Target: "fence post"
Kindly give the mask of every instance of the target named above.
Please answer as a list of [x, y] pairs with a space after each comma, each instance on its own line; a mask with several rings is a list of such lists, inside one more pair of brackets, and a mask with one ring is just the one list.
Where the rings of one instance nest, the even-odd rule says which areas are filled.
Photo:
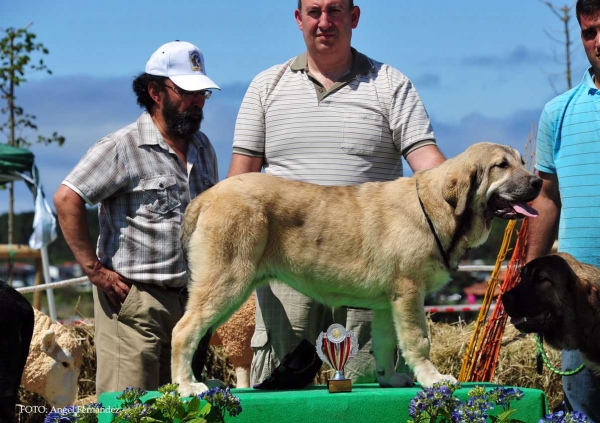
[[[43, 281], [43, 266], [41, 256], [35, 259], [35, 265], [34, 286], [42, 285]], [[33, 307], [37, 309], [37, 310], [41, 310], [42, 300], [42, 291], [40, 290], [38, 291], [34, 291], [33, 296]]]

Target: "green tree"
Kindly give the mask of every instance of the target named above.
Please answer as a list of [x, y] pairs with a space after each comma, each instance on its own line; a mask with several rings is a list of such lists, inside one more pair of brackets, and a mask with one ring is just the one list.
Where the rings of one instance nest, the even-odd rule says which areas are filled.
[[[2, 114], [7, 114], [8, 118], [0, 127], [0, 132], [7, 134], [8, 144], [17, 147], [27, 147], [32, 144], [25, 139], [27, 133], [38, 129], [35, 123], [36, 116], [25, 113], [24, 109], [16, 104], [15, 88], [27, 81], [26, 74], [30, 72], [44, 71], [51, 75], [51, 72], [44, 63], [41, 57], [37, 63], [32, 62], [32, 55], [47, 55], [50, 51], [41, 43], [36, 41], [36, 35], [28, 30], [29, 24], [25, 27], [17, 29], [11, 27], [4, 30], [4, 35], [0, 42], [0, 94], [5, 103], [1, 109]], [[14, 191], [13, 183], [8, 183], [9, 197], [8, 243], [13, 243]], [[49, 137], [38, 135], [37, 142], [48, 144], [57, 144], [61, 146], [66, 139], [55, 132]]]

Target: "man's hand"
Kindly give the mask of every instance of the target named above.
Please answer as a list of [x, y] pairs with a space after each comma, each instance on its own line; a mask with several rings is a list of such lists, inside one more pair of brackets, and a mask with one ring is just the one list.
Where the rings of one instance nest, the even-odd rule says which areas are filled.
[[121, 276], [117, 273], [105, 267], [99, 262], [97, 262], [92, 272], [87, 275], [89, 280], [106, 294], [113, 305], [117, 307], [125, 301], [130, 289], [131, 282]]

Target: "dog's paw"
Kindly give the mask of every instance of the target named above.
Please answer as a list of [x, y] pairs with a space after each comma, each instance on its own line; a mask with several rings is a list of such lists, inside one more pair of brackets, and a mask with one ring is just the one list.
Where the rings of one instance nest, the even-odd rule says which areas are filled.
[[423, 386], [421, 387], [427, 388], [432, 387], [434, 383], [441, 382], [445, 381], [449, 383], [457, 383], [457, 379], [450, 375], [443, 375], [436, 371], [428, 371], [430, 372], [425, 372], [417, 374], [417, 378], [418, 382]]
[[380, 386], [386, 388], [406, 387], [410, 387], [414, 385], [413, 378], [403, 373], [394, 373], [389, 377], [384, 376], [382, 377], [378, 377], [378, 381]]
[[183, 383], [178, 386], [178, 391], [182, 397], [189, 397], [197, 395], [207, 391], [213, 388], [225, 388], [226, 386], [223, 382], [217, 379], [205, 379], [204, 382], [195, 382]]

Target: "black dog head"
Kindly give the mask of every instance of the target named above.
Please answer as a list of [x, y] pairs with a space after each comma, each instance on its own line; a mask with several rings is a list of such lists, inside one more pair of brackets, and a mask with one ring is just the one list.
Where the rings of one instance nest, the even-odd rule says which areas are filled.
[[577, 307], [575, 300], [574, 287], [579, 279], [567, 261], [560, 255], [549, 255], [533, 260], [523, 267], [521, 271], [521, 281], [517, 286], [502, 295], [501, 299], [507, 313], [511, 317], [511, 321], [518, 330], [525, 333], [540, 333], [549, 344], [555, 348], [562, 349], [575, 349], [575, 336], [571, 331], [576, 327], [574, 307]]

